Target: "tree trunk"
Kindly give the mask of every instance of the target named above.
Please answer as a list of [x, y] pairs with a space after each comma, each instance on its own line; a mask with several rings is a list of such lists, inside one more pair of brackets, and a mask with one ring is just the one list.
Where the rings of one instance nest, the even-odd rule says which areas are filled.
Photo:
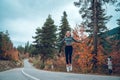
[[97, 57], [96, 59], [97, 53], [97, 0], [93, 0], [93, 9], [94, 21], [94, 25], [93, 38], [93, 42], [94, 48], [93, 52], [94, 56], [93, 57], [93, 71], [94, 73], [97, 69]]
[[94, 53], [97, 57], [97, 0], [93, 0], [94, 6], [94, 13], [93, 11], [94, 15], [94, 29], [93, 36], [94, 40], [93, 38], [94, 49]]

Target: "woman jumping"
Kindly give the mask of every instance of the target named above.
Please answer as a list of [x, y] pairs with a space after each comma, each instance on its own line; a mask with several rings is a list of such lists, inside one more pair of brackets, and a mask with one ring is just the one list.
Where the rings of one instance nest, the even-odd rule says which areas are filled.
[[71, 36], [71, 32], [69, 31], [67, 31], [65, 35], [65, 38], [59, 43], [63, 43], [64, 41], [65, 45], [65, 50], [66, 64], [66, 68], [67, 72], [72, 71], [72, 56], [73, 50], [72, 43], [74, 42], [78, 42], [79, 43], [81, 42], [76, 40]]

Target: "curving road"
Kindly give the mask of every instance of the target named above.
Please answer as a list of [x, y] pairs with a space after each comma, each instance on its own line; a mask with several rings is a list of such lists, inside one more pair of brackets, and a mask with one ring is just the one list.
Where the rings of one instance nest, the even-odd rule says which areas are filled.
[[120, 77], [110, 76], [105, 76], [95, 75], [79, 74], [68, 73], [62, 72], [53, 72], [40, 70], [36, 69], [29, 63], [27, 59], [25, 60], [24, 61], [24, 68], [19, 68], [6, 71], [2, 72], [0, 72], [0, 80], [120, 80]]

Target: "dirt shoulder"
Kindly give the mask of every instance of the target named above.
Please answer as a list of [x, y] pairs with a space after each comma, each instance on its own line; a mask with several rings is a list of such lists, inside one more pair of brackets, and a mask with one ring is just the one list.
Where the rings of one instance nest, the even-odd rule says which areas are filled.
[[10, 61], [6, 60], [8, 61], [4, 60], [0, 60], [0, 72], [3, 71], [15, 68], [22, 67], [23, 65], [21, 61], [17, 62], [13, 61]]

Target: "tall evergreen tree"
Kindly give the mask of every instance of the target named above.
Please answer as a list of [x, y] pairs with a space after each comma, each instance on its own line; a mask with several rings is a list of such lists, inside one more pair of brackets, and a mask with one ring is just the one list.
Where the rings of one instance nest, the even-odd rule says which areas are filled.
[[22, 55], [24, 52], [25, 48], [21, 45], [20, 44], [17, 48], [17, 49]]
[[[93, 22], [94, 18], [94, 7], [93, 0], [91, 0], [90, 5], [86, 7], [85, 8], [85, 4], [80, 10], [81, 11], [79, 11], [82, 16], [83, 20], [83, 23], [85, 26], [86, 29], [87, 27], [86, 31], [91, 33], [92, 34], [93, 34], [94, 26], [94, 20]], [[106, 23], [109, 21], [112, 16], [106, 16], [105, 9], [103, 9], [102, 4], [102, 0], [98, 2], [96, 2], [97, 7], [96, 5], [97, 10], [96, 8], [97, 15], [96, 13], [97, 22], [96, 20], [97, 26], [97, 33], [101, 33], [106, 31], [107, 29]]]
[[24, 54], [28, 52], [29, 50], [29, 41], [27, 41], [27, 43], [25, 45]]
[[59, 35], [59, 40], [61, 41], [65, 36], [66, 31], [70, 31], [71, 29], [69, 25], [69, 23], [67, 19], [67, 14], [64, 10], [63, 15], [61, 21], [61, 25], [59, 27], [59, 32], [60, 30]]
[[42, 30], [41, 28], [40, 30], [39, 26], [36, 30], [35, 34], [37, 35], [31, 38], [35, 39], [34, 43], [33, 41], [33, 47], [34, 45], [35, 49], [34, 48], [35, 52], [31, 54], [36, 55], [40, 54], [41, 50], [40, 52], [42, 44], [41, 43]]
[[38, 28], [35, 30], [37, 30], [36, 35], [34, 38], [35, 39], [34, 44], [35, 42], [35, 46], [39, 54], [40, 54], [43, 61], [43, 64], [45, 60], [49, 58], [53, 58], [54, 54], [54, 51], [56, 39], [56, 32], [57, 28], [54, 24], [54, 20], [50, 17], [52, 16], [50, 14], [47, 19], [46, 20], [46, 21], [43, 26], [42, 29]]
[[32, 44], [30, 44], [28, 48], [28, 49], [29, 56], [33, 57], [31, 56], [36, 55], [38, 54], [36, 47]]
[[[97, 33], [100, 34], [108, 30], [107, 29], [106, 23], [110, 20], [110, 18], [113, 16], [106, 16], [105, 9], [102, 9], [102, 3], [100, 2], [95, 3], [97, 4], [97, 10], [96, 8], [97, 12], [97, 17], [96, 15], [97, 19]], [[94, 24], [93, 26], [94, 23], [92, 22], [93, 18], [94, 15], [93, 14], [94, 9], [93, 11], [93, 6], [92, 4], [91, 8], [90, 8], [92, 12], [91, 16], [90, 20], [91, 18], [91, 22], [89, 24], [88, 22], [88, 27], [90, 27], [90, 29], [93, 33], [94, 27], [93, 28]]]

